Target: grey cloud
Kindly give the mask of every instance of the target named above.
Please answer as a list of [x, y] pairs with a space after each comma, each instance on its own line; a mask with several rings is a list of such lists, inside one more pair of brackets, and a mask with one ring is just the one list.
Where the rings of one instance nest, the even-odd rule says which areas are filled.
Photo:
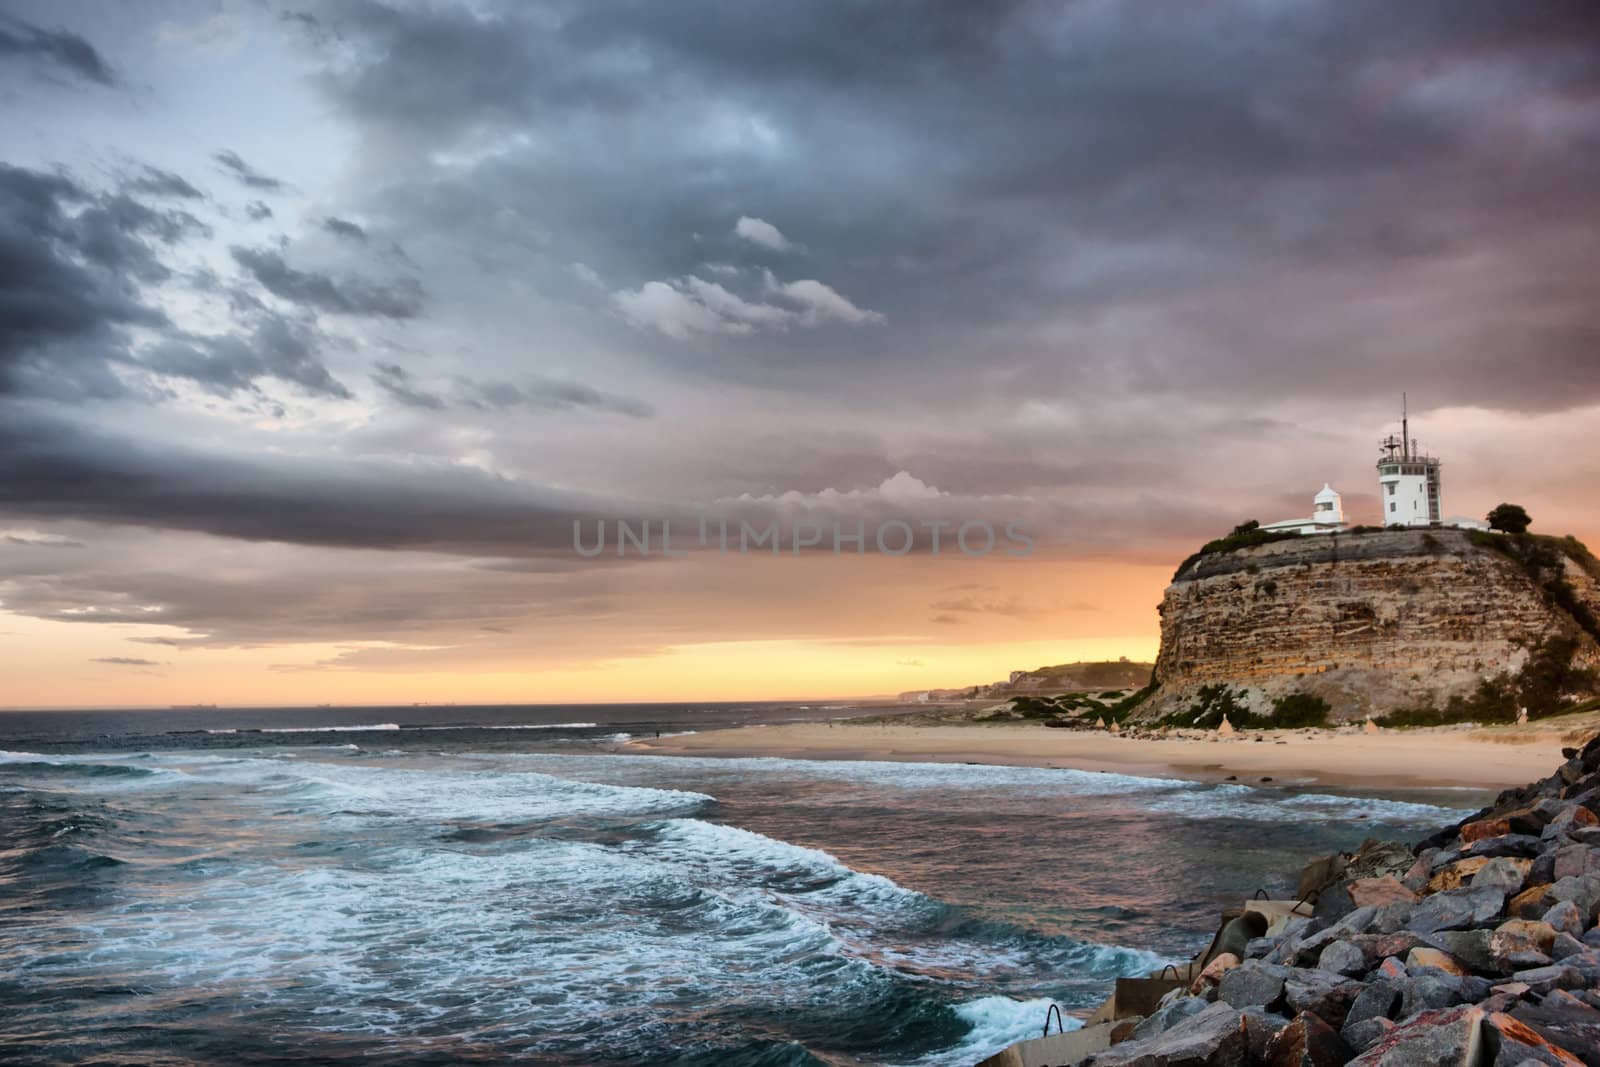
[[208, 452], [99, 433], [82, 426], [11, 409], [0, 420], [0, 513], [191, 531], [241, 539], [339, 547], [385, 549], [407, 548], [467, 555], [572, 555], [572, 521], [598, 515], [653, 513], [648, 507], [627, 508], [605, 498], [519, 485], [466, 468], [386, 462], [336, 462], [290, 457], [252, 457]]
[[422, 385], [400, 365], [389, 362], [376, 363], [372, 379], [391, 398], [408, 407], [432, 411], [458, 406], [484, 411], [519, 409], [545, 411], [591, 410], [641, 418], [653, 416], [654, 409], [644, 402], [598, 390], [580, 383], [545, 379], [528, 380], [522, 383], [479, 381], [463, 376], [455, 376], [447, 393]]
[[261, 173], [245, 161], [233, 150], [224, 150], [214, 154], [213, 159], [229, 174], [247, 187], [268, 192], [283, 192], [287, 187], [285, 182]]
[[50, 70], [63, 70], [72, 75], [103, 86], [112, 86], [117, 80], [110, 66], [96, 48], [82, 36], [62, 29], [48, 30], [0, 13], [0, 57], [12, 56], [29, 61]]
[[447, 405], [443, 398], [418, 386], [404, 368], [395, 363], [377, 363], [371, 379], [391, 397], [405, 406], [434, 411], [443, 410]]
[[111, 665], [141, 667], [153, 667], [162, 665], [156, 661], [141, 658], [117, 656], [113, 657], [101, 657], [92, 659], [91, 662]]
[[205, 199], [204, 194], [180, 175], [147, 165], [141, 165], [136, 175], [126, 181], [126, 187], [134, 192], [155, 196], [183, 199]]
[[[913, 368], [933, 382], [958, 371], [974, 351], [993, 351], [1024, 382], [1079, 395], [1165, 387], [1239, 399], [1317, 399], [1333, 380], [1342, 395], [1366, 401], [1389, 390], [1396, 335], [1423, 340], [1406, 364], [1439, 402], [1553, 410], [1600, 400], [1600, 389], [1521, 372], [1482, 338], [1497, 321], [1526, 338], [1543, 328], [1578, 337], [1597, 323], [1593, 301], [1554, 294], [1582, 271], [1583, 243], [1564, 240], [1571, 227], [1600, 228], [1600, 56], [1585, 44], [1600, 35], [1600, 8], [1582, 4], [1447, 3], [1302, 5], [1266, 19], [1255, 4], [1223, 2], [1154, 23], [1126, 5], [924, 3], [873, 7], [827, 0], [784, 19], [724, 3], [487, 5], [419, 10], [355, 4], [336, 13], [342, 63], [323, 76], [330, 98], [359, 124], [386, 129], [418, 154], [417, 180], [385, 189], [383, 202], [413, 229], [471, 233], [491, 243], [498, 214], [519, 206], [550, 223], [551, 242], [612, 280], [631, 322], [696, 342], [694, 352], [661, 355], [693, 374], [760, 383], [798, 359], [822, 370], [847, 367], [852, 388], [887, 388]], [[814, 276], [894, 325], [824, 345], [759, 329], [762, 300], [708, 304], [679, 284], [711, 261], [748, 268], [771, 250], [732, 233], [736, 219], [781, 219], [783, 236], [802, 235]], [[424, 154], [487, 131], [510, 132], [538, 126], [539, 151], [501, 150], [472, 165], [433, 170]], [[1476, 257], [1482, 264], [1472, 289], [1440, 285], [1443, 277]], [[1426, 312], [1392, 304], [1396, 291], [1430, 292]], [[1531, 310], [1526, 289], [1559, 306]], [[1551, 371], [1583, 350], [1565, 344]]]
[[544, 379], [515, 384], [507, 382], [479, 382], [458, 379], [460, 402], [474, 408], [501, 410], [512, 408], [558, 411], [562, 410], [589, 409], [640, 418], [650, 417], [655, 411], [648, 403], [601, 391], [579, 383]]
[[367, 239], [367, 234], [364, 228], [357, 224], [348, 220], [331, 216], [322, 218], [320, 225], [326, 231], [336, 236], [364, 243]]
[[246, 215], [253, 221], [262, 221], [273, 217], [273, 210], [262, 201], [256, 200], [248, 203], [245, 208]]
[[164, 314], [144, 301], [134, 282], [163, 280], [170, 275], [148, 242], [174, 243], [200, 226], [185, 212], [157, 212], [122, 194], [106, 196], [89, 191], [66, 176], [0, 164], [0, 395], [29, 391], [61, 396], [111, 396], [123, 391], [106, 366], [125, 351], [121, 328], [132, 325], [159, 327], [166, 322]]
[[187, 336], [170, 338], [139, 353], [139, 364], [155, 373], [189, 379], [213, 393], [226, 396], [243, 391], [256, 391], [260, 379], [271, 378], [294, 384], [307, 393], [337, 399], [350, 399], [349, 390], [335, 378], [320, 360], [321, 337], [313, 324], [270, 313], [261, 313], [250, 332], [205, 337]]
[[402, 319], [414, 318], [420, 313], [424, 294], [420, 283], [415, 278], [403, 277], [384, 285], [353, 277], [335, 279], [326, 273], [298, 270], [288, 265], [283, 256], [270, 250], [234, 246], [229, 249], [236, 262], [245, 269], [267, 290], [281, 299], [320, 311], [337, 314]]

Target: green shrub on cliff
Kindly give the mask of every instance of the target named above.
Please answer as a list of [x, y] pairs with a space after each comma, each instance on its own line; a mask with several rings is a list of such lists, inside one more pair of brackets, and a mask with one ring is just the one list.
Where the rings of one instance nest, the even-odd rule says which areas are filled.
[[1155, 692], [1159, 684], [1152, 675], [1151, 681], [1144, 687], [1128, 695], [1106, 708], [1104, 717], [1108, 722], [1112, 721], [1122, 723], [1146, 700]]
[[1496, 551], [1516, 563], [1552, 604], [1567, 614], [1589, 636], [1600, 642], [1600, 621], [1567, 580], [1564, 572], [1563, 557], [1570, 559], [1592, 576], [1600, 580], [1600, 564], [1581, 541], [1571, 536], [1559, 538], [1545, 535], [1521, 534], [1494, 534], [1474, 531], [1468, 535], [1473, 544]]
[[1531, 518], [1525, 509], [1519, 505], [1508, 503], [1500, 503], [1488, 513], [1486, 520], [1491, 528], [1513, 534], [1525, 534], [1531, 524]]
[[1294, 693], [1273, 701], [1273, 713], [1264, 725], [1281, 728], [1326, 727], [1331, 707], [1322, 697], [1304, 693]]
[[1202, 558], [1208, 555], [1230, 553], [1241, 549], [1284, 540], [1298, 539], [1303, 535], [1292, 532], [1261, 530], [1255, 520], [1236, 526], [1228, 536], [1208, 542], [1198, 551], [1185, 559], [1174, 574], [1174, 581], [1179, 578]]

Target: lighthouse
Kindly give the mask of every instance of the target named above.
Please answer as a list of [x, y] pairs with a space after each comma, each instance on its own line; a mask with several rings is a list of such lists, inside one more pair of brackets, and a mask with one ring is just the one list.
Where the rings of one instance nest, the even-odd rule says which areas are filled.
[[1403, 393], [1402, 432], [1398, 437], [1390, 433], [1380, 442], [1381, 455], [1377, 463], [1384, 526], [1438, 525], [1441, 521], [1440, 474], [1440, 459], [1421, 453], [1416, 441], [1409, 437], [1409, 423]]

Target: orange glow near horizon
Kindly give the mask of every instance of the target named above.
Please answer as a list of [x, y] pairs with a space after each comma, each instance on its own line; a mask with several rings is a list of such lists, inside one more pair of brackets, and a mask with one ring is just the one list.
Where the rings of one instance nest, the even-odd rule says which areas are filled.
[[[993, 682], [1016, 670], [1082, 660], [1153, 660], [1158, 644], [1156, 605], [1169, 572], [1166, 567], [1105, 563], [960, 564], [935, 561], [784, 560], [686, 567], [680, 576], [663, 567], [639, 578], [639, 614], [562, 623], [491, 642], [423, 636], [412, 642], [316, 641], [251, 646], [178, 648], [154, 642], [187, 636], [172, 627], [42, 620], [0, 612], [0, 673], [6, 680], [0, 707], [20, 708], [319, 705], [508, 704], [856, 699]], [[717, 625], [691, 625], [683, 616], [713, 617]], [[673, 588], [681, 582], [698, 585], [698, 592]]]

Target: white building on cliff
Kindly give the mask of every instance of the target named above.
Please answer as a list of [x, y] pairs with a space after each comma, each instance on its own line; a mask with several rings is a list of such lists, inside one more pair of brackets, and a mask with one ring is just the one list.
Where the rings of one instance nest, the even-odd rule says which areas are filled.
[[[1487, 522], [1461, 517], [1442, 518], [1441, 487], [1441, 459], [1421, 452], [1416, 440], [1409, 437], [1409, 419], [1403, 405], [1402, 434], [1386, 436], [1380, 444], [1381, 454], [1377, 464], [1382, 525], [1389, 527], [1444, 525], [1463, 528], [1488, 530]], [[1262, 530], [1308, 534], [1335, 533], [1346, 529], [1340, 494], [1327, 483], [1313, 498], [1313, 511], [1310, 517], [1284, 520], [1263, 525]]]
[[1341, 495], [1326, 482], [1324, 486], [1313, 498], [1313, 511], [1310, 517], [1283, 520], [1264, 525], [1262, 529], [1274, 532], [1296, 532], [1304, 534], [1332, 533], [1342, 531], [1345, 526]]

